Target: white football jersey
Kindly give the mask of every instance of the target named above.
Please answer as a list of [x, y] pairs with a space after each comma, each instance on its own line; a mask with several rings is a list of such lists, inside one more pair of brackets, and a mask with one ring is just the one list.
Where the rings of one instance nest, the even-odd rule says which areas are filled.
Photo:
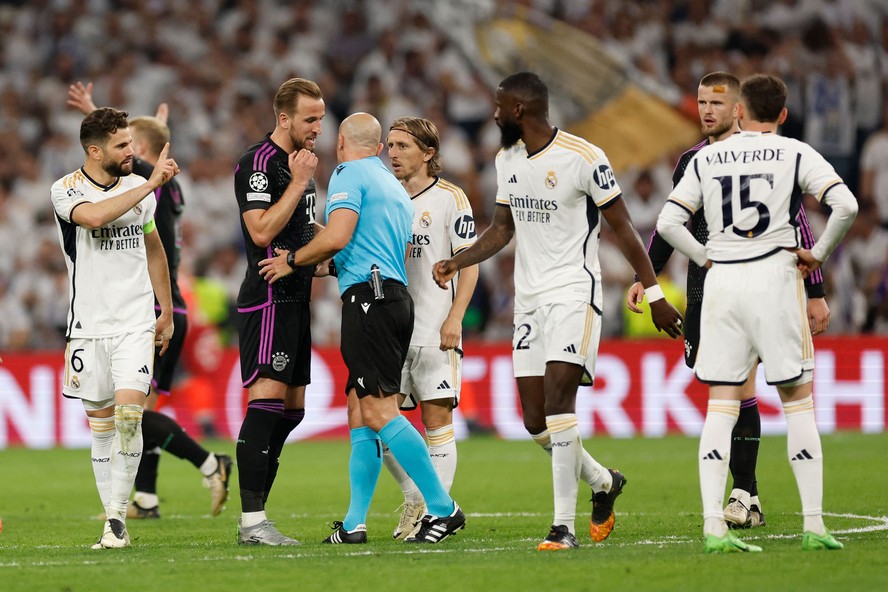
[[411, 199], [414, 208], [412, 245], [406, 263], [408, 290], [414, 301], [416, 319], [410, 346], [438, 346], [440, 342], [440, 329], [450, 310], [456, 291], [458, 276], [454, 277], [449, 290], [443, 290], [433, 281], [432, 268], [436, 262], [446, 259], [475, 243], [476, 233], [472, 209], [464, 192], [458, 186], [437, 177], [434, 183]]
[[702, 148], [688, 165], [685, 175], [670, 195], [669, 200], [692, 214], [702, 206], [709, 231], [706, 247], [707, 257], [715, 262], [736, 262], [761, 258], [784, 248], [802, 247], [798, 218], [804, 193], [813, 194], [820, 202], [827, 191], [843, 182], [834, 169], [819, 153], [803, 142], [774, 134], [748, 131], [736, 133], [729, 138]]
[[622, 195], [608, 160], [601, 149], [583, 139], [558, 129], [549, 144], [530, 156], [521, 142], [511, 148], [501, 150], [496, 159], [498, 188], [496, 205], [509, 207], [515, 225], [516, 257], [514, 277], [515, 285], [515, 312], [531, 311], [541, 305], [567, 300], [587, 302], [601, 313], [602, 301], [601, 276], [598, 254], [600, 235], [600, 209]]
[[154, 295], [149, 275], [143, 232], [153, 230], [153, 218], [156, 204], [153, 192], [116, 220], [101, 228], [91, 230], [71, 222], [71, 213], [76, 205], [86, 202], [96, 203], [123, 193], [146, 182], [144, 178], [135, 174], [119, 178], [112, 186], [106, 187], [96, 184], [80, 169], [53, 183], [51, 190], [51, 198], [56, 217], [59, 239], [65, 256], [69, 281], [69, 300], [67, 337], [86, 338], [107, 337], [152, 327], [155, 322]]

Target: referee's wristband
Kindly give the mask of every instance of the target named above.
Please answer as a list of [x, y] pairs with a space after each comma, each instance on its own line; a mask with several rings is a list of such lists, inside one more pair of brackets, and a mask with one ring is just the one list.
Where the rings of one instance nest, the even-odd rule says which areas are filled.
[[663, 291], [659, 284], [655, 284], [652, 286], [644, 289], [645, 294], [648, 300], [649, 304], [665, 298]]

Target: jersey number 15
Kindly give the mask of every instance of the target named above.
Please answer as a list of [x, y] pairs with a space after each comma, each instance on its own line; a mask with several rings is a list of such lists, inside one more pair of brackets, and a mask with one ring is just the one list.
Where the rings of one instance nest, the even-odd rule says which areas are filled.
[[764, 233], [768, 228], [770, 221], [770, 211], [763, 202], [752, 199], [750, 195], [750, 185], [755, 180], [764, 180], [772, 190], [774, 185], [774, 176], [770, 173], [740, 175], [738, 179], [740, 210], [755, 208], [758, 213], [758, 221], [752, 228], [744, 229], [734, 226], [733, 216], [734, 176], [722, 176], [713, 178], [720, 183], [722, 191], [722, 201], [723, 231], [730, 226], [735, 235], [747, 238], [754, 238]]

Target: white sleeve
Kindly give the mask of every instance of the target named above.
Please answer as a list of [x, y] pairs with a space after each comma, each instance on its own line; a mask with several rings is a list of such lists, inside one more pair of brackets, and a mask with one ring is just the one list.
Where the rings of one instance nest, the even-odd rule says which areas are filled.
[[64, 179], [54, 182], [51, 188], [51, 201], [55, 212], [60, 218], [66, 222], [73, 223], [70, 217], [72, 211], [75, 205], [89, 201], [79, 189], [73, 187], [69, 188], [65, 186]]
[[667, 242], [701, 267], [705, 265], [708, 259], [705, 247], [697, 241], [685, 225], [692, 213], [683, 206], [670, 199], [666, 203], [658, 218], [657, 225], [657, 231]]
[[822, 263], [827, 259], [850, 228], [857, 214], [858, 206], [856, 199], [845, 184], [831, 186], [822, 196], [822, 201], [833, 210], [828, 218], [826, 226], [820, 238], [811, 250], [813, 257]]

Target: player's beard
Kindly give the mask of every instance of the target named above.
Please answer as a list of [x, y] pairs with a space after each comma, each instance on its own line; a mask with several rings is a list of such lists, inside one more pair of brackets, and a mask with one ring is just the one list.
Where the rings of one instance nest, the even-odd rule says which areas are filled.
[[519, 124], [512, 122], [497, 121], [497, 125], [499, 126], [501, 134], [501, 143], [502, 147], [508, 149], [515, 145], [521, 138], [523, 130]]
[[130, 175], [133, 171], [133, 160], [131, 159], [127, 162], [106, 162], [102, 164], [103, 170], [111, 176], [114, 177], [122, 177]]
[[709, 128], [701, 125], [701, 130], [703, 135], [708, 138], [713, 137], [718, 137], [724, 134], [732, 128], [733, 120], [728, 122], [720, 123], [713, 127]]
[[[294, 147], [294, 151], [298, 151], [304, 148], [306, 148], [305, 144], [305, 138], [301, 138], [294, 135], [291, 130], [289, 134]], [[308, 148], [310, 151], [314, 152], [314, 147]], [[316, 142], [316, 138], [312, 138], [315, 140]]]

